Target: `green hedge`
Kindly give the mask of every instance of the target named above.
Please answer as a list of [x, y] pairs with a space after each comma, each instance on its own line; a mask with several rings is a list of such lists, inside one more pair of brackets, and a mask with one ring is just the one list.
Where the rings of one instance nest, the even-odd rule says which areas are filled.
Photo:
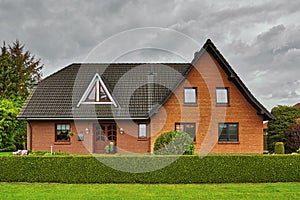
[[[207, 156], [203, 158], [196, 156], [182, 156], [174, 162], [166, 167], [156, 171], [144, 173], [131, 173], [119, 171], [111, 168], [98, 161], [95, 157], [89, 156], [51, 156], [47, 157], [31, 156], [0, 156], [0, 182], [47, 182], [70, 183], [228, 183], [251, 182], [300, 182], [300, 156], [284, 155], [225, 155], [223, 156]], [[103, 158], [104, 160], [119, 163], [126, 163], [133, 167], [138, 163], [150, 164], [160, 158], [162, 162], [172, 158], [172, 156], [107, 156]]]

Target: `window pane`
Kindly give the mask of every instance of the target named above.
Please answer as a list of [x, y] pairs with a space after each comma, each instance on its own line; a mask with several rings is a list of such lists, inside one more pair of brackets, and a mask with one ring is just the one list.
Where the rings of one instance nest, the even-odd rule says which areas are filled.
[[96, 97], [95, 93], [96, 89], [95, 86], [94, 86], [91, 91], [88, 97], [89, 100], [95, 100], [95, 95]]
[[196, 90], [195, 88], [185, 88], [184, 91], [184, 103], [197, 103]]
[[219, 124], [219, 141], [228, 141], [227, 134], [227, 124]]
[[185, 132], [189, 134], [193, 139], [195, 142], [196, 140], [196, 132], [195, 123], [175, 123], [175, 130], [178, 131]]
[[218, 135], [219, 133], [219, 140], [217, 140], [221, 142], [228, 141], [237, 142], [238, 140], [238, 124], [234, 123], [224, 123], [226, 124], [220, 123], [219, 126]]
[[238, 133], [237, 124], [229, 124], [229, 134], [228, 132], [229, 136], [229, 140], [232, 141], [238, 141]]
[[146, 124], [139, 124], [139, 137], [144, 138], [142, 137], [146, 137], [146, 131], [147, 127]]
[[225, 104], [229, 103], [228, 98], [228, 89], [226, 88], [217, 88], [216, 91], [216, 99], [217, 103], [221, 103]]
[[101, 85], [100, 92], [100, 98], [105, 100], [106, 98], [107, 100], [107, 96], [104, 91], [102, 86]]
[[68, 141], [70, 140], [68, 136], [68, 134], [70, 130], [70, 124], [57, 124], [56, 127], [56, 141]]
[[185, 127], [185, 132], [189, 134], [193, 139], [195, 141], [196, 141], [195, 128], [195, 124], [186, 124]]
[[184, 125], [177, 123], [175, 127], [177, 132], [178, 131], [184, 132]]

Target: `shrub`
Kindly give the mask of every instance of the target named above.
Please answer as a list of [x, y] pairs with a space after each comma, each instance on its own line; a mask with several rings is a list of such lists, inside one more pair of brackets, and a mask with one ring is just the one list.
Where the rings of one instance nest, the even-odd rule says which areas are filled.
[[275, 154], [284, 154], [285, 150], [284, 149], [284, 143], [282, 142], [277, 142], [276, 141], [274, 150]]
[[300, 124], [292, 124], [288, 130], [287, 135], [286, 145], [286, 149], [287, 153], [291, 153], [297, 151], [300, 147]]
[[[46, 182], [69, 183], [142, 183], [146, 184], [165, 183], [173, 184], [182, 183], [241, 183], [252, 182], [256, 183], [261, 182], [299, 182], [300, 178], [300, 156], [284, 155], [215, 155], [202, 158], [195, 156], [182, 156], [174, 162], [164, 168], [155, 171], [143, 173], [134, 173], [124, 172], [113, 169], [101, 162], [92, 156], [0, 156], [0, 182]], [[166, 162], [166, 160], [175, 158], [172, 156], [106, 156], [100, 158], [106, 160], [106, 163], [112, 162], [122, 164], [127, 163], [134, 168], [143, 166], [148, 163]]]
[[163, 155], [179, 155], [186, 154], [190, 155], [194, 154], [194, 149], [193, 138], [191, 138], [189, 134], [184, 132], [171, 131], [162, 134], [157, 138], [154, 144], [154, 154]]
[[105, 153], [108, 154], [112, 154], [116, 153], [116, 147], [114, 143], [112, 142], [110, 142], [108, 146], [107, 144], [105, 147]]

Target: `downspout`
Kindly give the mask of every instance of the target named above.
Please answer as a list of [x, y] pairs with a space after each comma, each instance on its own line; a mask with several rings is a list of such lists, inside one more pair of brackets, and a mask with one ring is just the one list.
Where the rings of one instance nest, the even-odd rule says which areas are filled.
[[32, 150], [32, 127], [29, 120], [26, 120], [29, 126], [29, 150]]

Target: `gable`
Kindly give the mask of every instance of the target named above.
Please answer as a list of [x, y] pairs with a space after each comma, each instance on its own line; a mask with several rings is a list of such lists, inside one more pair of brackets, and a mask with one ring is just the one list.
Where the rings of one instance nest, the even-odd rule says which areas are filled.
[[95, 104], [104, 105], [111, 104], [115, 107], [117, 107], [117, 103], [116, 102], [110, 93], [102, 79], [98, 73], [96, 73], [90, 83], [86, 90], [79, 101], [77, 105], [78, 108], [81, 104]]
[[257, 100], [242, 81], [241, 80], [230, 65], [215, 46], [210, 39], [208, 39], [200, 51], [195, 53], [194, 59], [192, 61], [192, 65], [195, 65], [198, 60], [207, 52], [219, 65], [225, 73], [227, 75], [227, 79], [233, 83], [236, 86], [243, 96], [257, 112], [257, 114], [263, 116], [264, 121], [265, 120], [272, 120], [276, 118]]

